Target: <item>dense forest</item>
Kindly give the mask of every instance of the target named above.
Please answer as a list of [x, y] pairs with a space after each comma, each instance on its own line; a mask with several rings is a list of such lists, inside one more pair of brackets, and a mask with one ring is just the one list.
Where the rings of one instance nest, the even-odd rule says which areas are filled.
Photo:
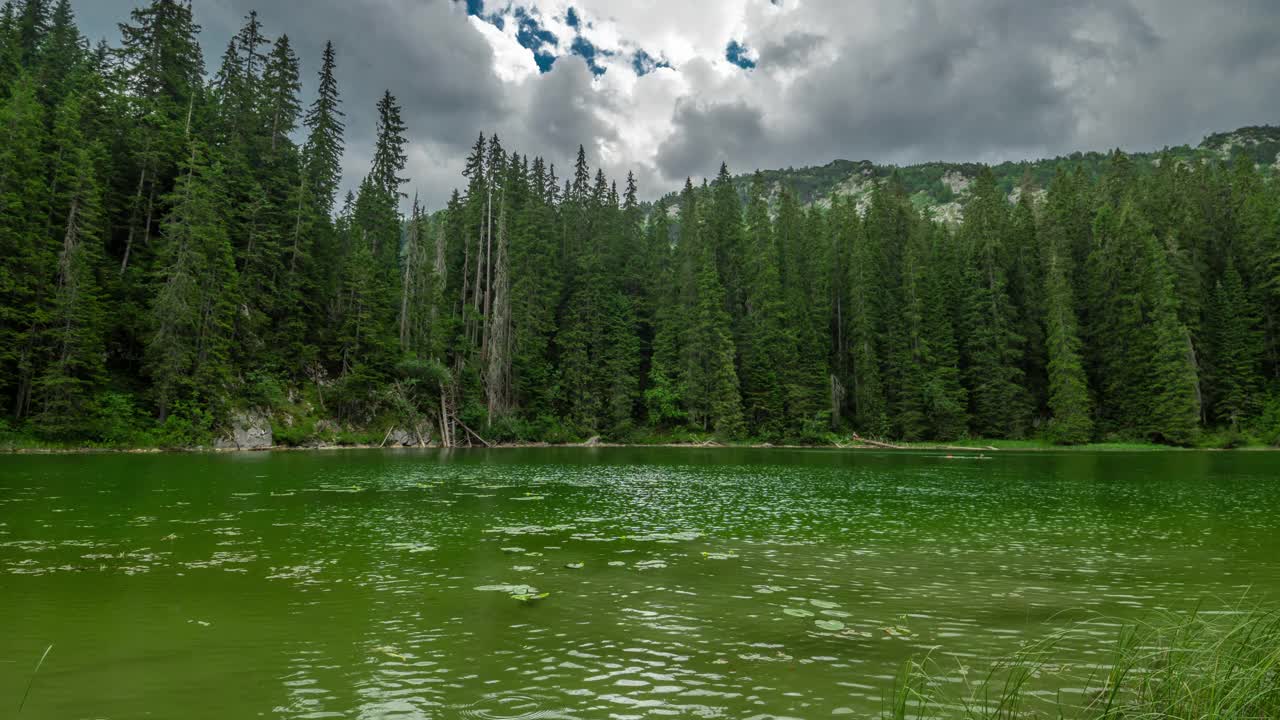
[[889, 173], [863, 197], [809, 203], [757, 173], [743, 195], [727, 171], [649, 205], [630, 176], [618, 186], [579, 155], [560, 180], [553, 164], [480, 134], [448, 206], [431, 213], [406, 195], [406, 122], [391, 91], [378, 102], [373, 162], [357, 191], [339, 197], [346, 111], [334, 73], [341, 53], [329, 44], [304, 103], [302, 68], [286, 34], [271, 37], [252, 13], [208, 76], [189, 1], [153, 0], [121, 24], [118, 44], [91, 47], [77, 29], [68, 0], [8, 0], [0, 18], [0, 383], [7, 436], [77, 444], [205, 445], [247, 410], [272, 417], [277, 443], [377, 440], [390, 428], [407, 428], [419, 440], [455, 445], [508, 440], [706, 438], [816, 442], [838, 432], [907, 440], [1041, 437], [1065, 444], [1127, 439], [1191, 445], [1208, 436], [1275, 442], [1280, 422], [1280, 191], [1248, 157], [1224, 160], [1168, 156], [1139, 165], [1117, 150], [1096, 166], [1060, 167], [1047, 180], [1027, 175], [1014, 200], [989, 169], [978, 169], [958, 222], [936, 219]]

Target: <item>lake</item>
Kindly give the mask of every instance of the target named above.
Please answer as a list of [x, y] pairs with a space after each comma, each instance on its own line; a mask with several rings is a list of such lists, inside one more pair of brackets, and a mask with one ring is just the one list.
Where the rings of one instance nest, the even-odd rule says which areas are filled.
[[1121, 622], [1149, 618], [1158, 610], [1228, 610], [1236, 603], [1280, 601], [1280, 454], [1257, 452], [993, 452], [984, 460], [930, 453], [763, 449], [547, 448], [480, 451], [341, 451], [226, 454], [0, 456], [0, 716], [18, 707], [35, 664], [51, 643], [21, 718], [811, 718], [876, 716], [903, 661], [928, 654], [954, 683], [1030, 641], [1070, 628], [1056, 650], [1077, 672], [1040, 678], [1045, 690], [1078, 689], [1077, 671], [1103, 664]]

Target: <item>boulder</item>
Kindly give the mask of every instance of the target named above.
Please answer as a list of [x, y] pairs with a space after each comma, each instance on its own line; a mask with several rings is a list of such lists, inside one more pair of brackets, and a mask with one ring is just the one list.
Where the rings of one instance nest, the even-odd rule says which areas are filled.
[[429, 424], [424, 423], [417, 428], [417, 432], [411, 427], [397, 427], [389, 434], [385, 445], [389, 447], [418, 447], [421, 441], [429, 445], [431, 441], [431, 428]]
[[217, 440], [216, 445], [219, 449], [250, 450], [258, 450], [271, 448], [274, 443], [270, 418], [265, 414], [255, 411], [241, 411], [233, 414], [230, 420], [230, 429], [227, 435]]
[[387, 441], [387, 446], [415, 447], [418, 443], [417, 439], [411, 431], [400, 428], [396, 428], [390, 434]]

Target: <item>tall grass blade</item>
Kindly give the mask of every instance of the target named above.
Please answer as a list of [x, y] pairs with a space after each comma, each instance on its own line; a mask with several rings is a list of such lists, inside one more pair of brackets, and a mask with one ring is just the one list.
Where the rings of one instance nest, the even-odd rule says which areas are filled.
[[41, 668], [45, 660], [52, 649], [53, 645], [51, 643], [43, 653], [34, 670], [28, 682], [23, 696], [16, 714], [21, 714], [30, 693], [33, 683]]

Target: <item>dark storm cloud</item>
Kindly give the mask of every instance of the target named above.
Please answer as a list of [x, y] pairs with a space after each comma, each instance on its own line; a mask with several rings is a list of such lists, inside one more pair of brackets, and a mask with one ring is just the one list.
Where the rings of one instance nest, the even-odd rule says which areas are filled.
[[659, 149], [657, 156], [657, 167], [665, 177], [673, 179], [713, 173], [719, 163], [749, 154], [751, 147], [761, 142], [765, 135], [762, 113], [743, 101], [703, 105], [687, 102], [678, 103], [675, 113], [675, 124], [677, 129]]
[[767, 68], [791, 68], [803, 65], [814, 51], [826, 43], [827, 39], [823, 36], [815, 33], [801, 31], [789, 33], [779, 41], [766, 43], [759, 50], [759, 63]]
[[[822, 163], [835, 156], [912, 162], [936, 159], [976, 159], [1000, 156], [1020, 157], [1066, 148], [1075, 134], [1076, 116], [1073, 99], [1056, 76], [1056, 66], [1103, 59], [1111, 52], [1149, 46], [1157, 41], [1140, 17], [1122, 3], [1069, 2], [1053, 4], [992, 1], [929, 3], [913, 6], [904, 20], [909, 32], [839, 46], [834, 62], [801, 76], [788, 90], [785, 100], [802, 107], [781, 132], [792, 151], [784, 158], [777, 153], [778, 144], [766, 143], [761, 164]], [[1104, 43], [1087, 37], [1092, 22], [1121, 38], [1120, 42]]]

